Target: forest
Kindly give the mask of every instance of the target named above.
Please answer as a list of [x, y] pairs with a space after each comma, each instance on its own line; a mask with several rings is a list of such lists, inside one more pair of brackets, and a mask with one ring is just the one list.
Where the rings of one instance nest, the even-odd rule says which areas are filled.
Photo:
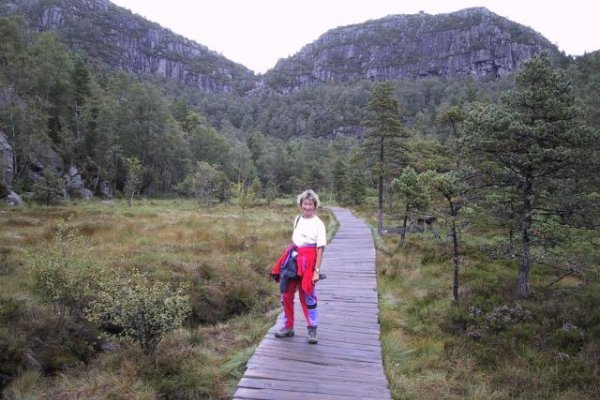
[[[443, 398], [498, 398], [595, 398], [600, 392], [596, 378], [600, 367], [600, 267], [600, 176], [600, 52], [553, 60], [541, 54], [522, 66], [513, 76], [490, 81], [425, 79], [376, 82], [369, 80], [311, 86], [290, 94], [257, 89], [245, 96], [205, 93], [151, 76], [136, 76], [110, 70], [65, 47], [53, 32], [32, 32], [21, 18], [0, 18], [0, 135], [6, 137], [9, 157], [0, 158], [0, 199], [15, 191], [26, 201], [22, 208], [1, 207], [0, 279], [10, 289], [0, 296], [0, 388], [10, 385], [8, 398], [34, 398], [52, 386], [53, 398], [76, 398], [88, 372], [100, 386], [117, 378], [102, 375], [102, 369], [115, 368], [126, 376], [136, 398], [153, 398], [160, 392], [168, 398], [226, 398], [252, 347], [268, 327], [274, 305], [269, 284], [261, 281], [261, 272], [278, 250], [267, 241], [285, 241], [286, 229], [260, 225], [270, 217], [282, 224], [294, 214], [288, 199], [307, 187], [319, 192], [326, 203], [348, 206], [373, 225], [382, 284], [384, 360], [395, 398], [436, 398], [433, 391], [449, 381], [458, 389]], [[102, 294], [115, 298], [129, 285], [131, 301], [146, 294], [172, 306], [159, 311], [170, 318], [150, 334], [137, 336], [123, 327], [125, 316], [105, 312], [113, 306]], [[426, 370], [428, 353], [447, 361], [454, 356], [465, 363], [453, 375], [447, 365], [445, 381], [428, 380], [432, 394], [402, 382]], [[93, 197], [117, 202], [120, 206], [107, 213], [96, 203], [86, 203], [61, 177], [67, 166], [75, 166]], [[95, 339], [99, 330], [139, 344], [114, 357]], [[410, 294], [417, 269], [433, 285], [403, 303], [389, 299]], [[476, 368], [494, 372], [483, 387], [467, 386], [459, 381]], [[248, 282], [234, 282], [218, 267], [233, 266], [249, 276]], [[227, 334], [233, 323], [242, 336], [228, 337], [229, 351], [218, 347], [218, 336]], [[185, 356], [186, 370], [174, 361], [181, 346], [192, 348]], [[76, 373], [62, 376], [58, 385], [42, 380], [70, 369]], [[121, 278], [110, 277], [109, 265], [128, 272]], [[397, 351], [401, 339], [412, 345], [413, 351]], [[420, 335], [437, 338], [426, 346], [415, 339]], [[197, 360], [204, 360], [212, 369], [197, 371]], [[236, 209], [235, 225], [221, 225]], [[520, 382], [519, 377], [530, 363], [536, 367]], [[128, 358], [140, 361], [140, 366], [118, 364]], [[190, 369], [207, 382], [192, 383]], [[129, 398], [124, 384], [114, 398]], [[21, 339], [13, 335], [8, 323], [25, 334]], [[137, 232], [137, 239], [121, 237], [123, 231]], [[184, 217], [206, 230], [200, 235]], [[228, 259], [211, 258], [212, 247]], [[415, 356], [410, 368], [398, 366]], [[547, 390], [541, 388], [544, 377], [550, 377]], [[324, 216], [333, 232], [336, 223]], [[82, 250], [93, 243], [91, 256]], [[186, 330], [167, 335], [183, 324]], [[79, 204], [73, 210], [66, 197]], [[52, 335], [61, 343], [45, 342]], [[191, 259], [207, 257], [199, 264]]]

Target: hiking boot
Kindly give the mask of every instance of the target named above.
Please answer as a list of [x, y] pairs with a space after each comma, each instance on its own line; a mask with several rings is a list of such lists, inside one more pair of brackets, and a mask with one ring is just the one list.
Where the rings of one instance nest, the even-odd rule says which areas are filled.
[[293, 337], [294, 335], [294, 330], [291, 328], [284, 328], [286, 327], [282, 328], [273, 335], [277, 338]]
[[308, 327], [308, 343], [311, 344], [316, 344], [318, 343], [317, 334], [317, 327]]

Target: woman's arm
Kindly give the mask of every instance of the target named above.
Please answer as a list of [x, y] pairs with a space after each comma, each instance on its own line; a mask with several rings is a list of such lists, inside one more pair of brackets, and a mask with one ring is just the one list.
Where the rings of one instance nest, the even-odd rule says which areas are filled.
[[317, 250], [315, 266], [312, 280], [313, 284], [314, 284], [319, 281], [320, 268], [323, 256], [324, 248], [325, 247], [318, 247]]

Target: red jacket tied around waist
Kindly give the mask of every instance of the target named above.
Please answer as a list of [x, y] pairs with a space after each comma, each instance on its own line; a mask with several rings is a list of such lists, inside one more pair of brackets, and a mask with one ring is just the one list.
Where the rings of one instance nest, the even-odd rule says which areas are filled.
[[297, 265], [297, 274], [301, 280], [302, 289], [307, 293], [313, 292], [314, 285], [312, 279], [316, 262], [317, 252], [316, 245], [302, 246], [296, 246], [291, 243], [286, 249], [281, 256], [275, 263], [271, 272], [272, 275], [280, 275], [282, 265], [286, 262], [290, 251], [295, 250], [298, 252], [296, 261]]

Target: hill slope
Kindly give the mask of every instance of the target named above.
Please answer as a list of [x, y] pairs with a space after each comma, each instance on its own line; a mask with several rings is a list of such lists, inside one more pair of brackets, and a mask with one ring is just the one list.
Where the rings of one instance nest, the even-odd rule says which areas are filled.
[[423, 13], [415, 15], [396, 15], [330, 30], [313, 43], [308, 44], [297, 54], [282, 60], [262, 77], [258, 77], [247, 68], [224, 57], [202, 45], [187, 39], [105, 0], [9, 0], [0, 5], [0, 15], [23, 15], [36, 30], [54, 30], [71, 49], [82, 52], [92, 59], [111, 68], [137, 74], [153, 74], [197, 88], [203, 92], [243, 94], [257, 87], [267, 87], [286, 93], [308, 85], [326, 82], [336, 83], [362, 79], [378, 80], [428, 77], [435, 76], [448, 79], [470, 76], [479, 79], [493, 79], [511, 74], [521, 64], [542, 51], [558, 56], [559, 50], [540, 34], [526, 27], [499, 16], [484, 8], [471, 8], [447, 14], [431, 15]]
[[241, 93], [254, 87], [256, 79], [252, 71], [241, 65], [237, 64], [202, 45], [187, 39], [105, 0], [12, 0], [0, 5], [0, 15], [23, 15], [34, 29], [41, 31], [52, 30], [57, 32], [62, 40], [73, 50], [82, 52], [92, 59], [111, 68], [137, 74], [154, 74], [190, 85], [206, 92], [226, 92]]
[[321, 82], [342, 82], [360, 79], [384, 80], [408, 78], [437, 77], [451, 79], [468, 76], [480, 79], [493, 79], [511, 74], [521, 64], [536, 54], [545, 51], [552, 55], [559, 55], [558, 49], [541, 35], [531, 29], [494, 14], [485, 8], [471, 8], [447, 14], [431, 15], [423, 13], [415, 15], [396, 15], [355, 25], [336, 28], [326, 33], [313, 43], [307, 45], [296, 55], [279, 61], [275, 68], [266, 74], [265, 84], [282, 92], [289, 92], [299, 88]]

